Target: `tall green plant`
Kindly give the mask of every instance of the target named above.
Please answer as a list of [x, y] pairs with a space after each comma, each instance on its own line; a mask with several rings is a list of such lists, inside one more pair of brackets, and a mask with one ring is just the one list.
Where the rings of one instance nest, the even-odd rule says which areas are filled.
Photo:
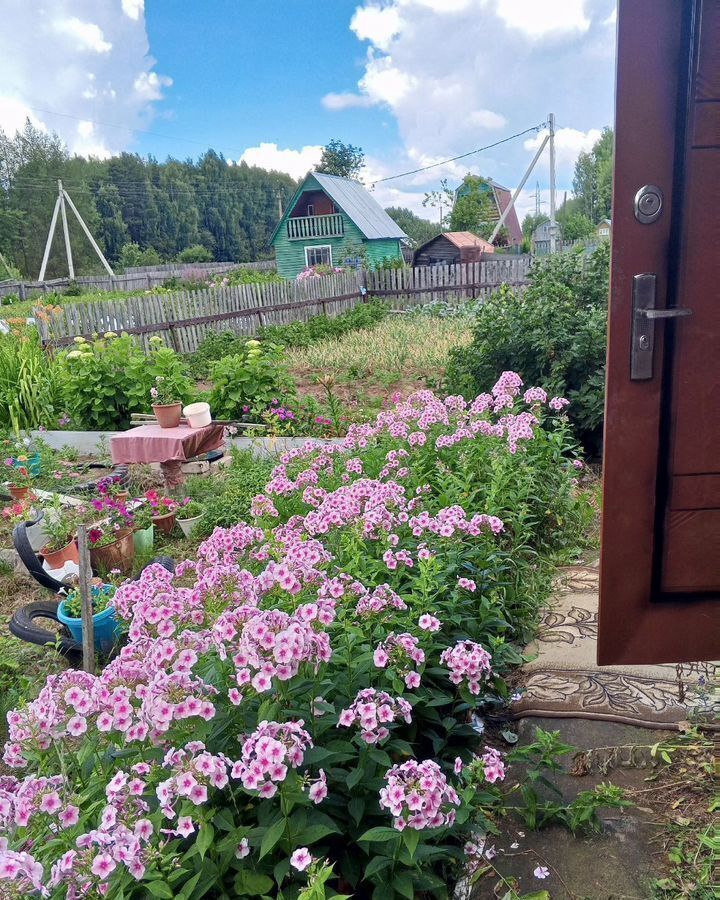
[[541, 385], [549, 392], [567, 397], [571, 403], [568, 412], [577, 436], [591, 454], [599, 451], [602, 433], [607, 306], [609, 284], [609, 247], [604, 243], [589, 258], [581, 251], [553, 256], [536, 263], [532, 270], [530, 287], [522, 293], [503, 287], [478, 309], [471, 347], [453, 350], [446, 374], [446, 386], [449, 392], [472, 396], [491, 387], [498, 371], [517, 370], [526, 383]]
[[42, 350], [38, 333], [33, 329], [27, 328], [20, 333], [0, 336], [0, 427], [9, 428], [16, 432], [53, 424], [61, 402], [59, 388], [54, 367]]

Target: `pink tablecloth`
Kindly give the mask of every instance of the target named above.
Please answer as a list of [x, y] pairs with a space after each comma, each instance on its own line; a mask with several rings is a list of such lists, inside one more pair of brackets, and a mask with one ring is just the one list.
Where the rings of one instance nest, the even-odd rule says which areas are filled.
[[202, 428], [192, 429], [188, 424], [182, 424], [175, 428], [163, 428], [153, 423], [133, 428], [110, 439], [110, 447], [113, 464], [118, 464], [184, 461], [218, 448], [224, 444], [224, 425], [213, 423]]

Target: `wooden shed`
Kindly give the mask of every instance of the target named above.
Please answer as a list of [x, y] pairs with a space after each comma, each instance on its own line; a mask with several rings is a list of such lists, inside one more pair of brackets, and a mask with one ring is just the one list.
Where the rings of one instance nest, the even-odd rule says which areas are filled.
[[415, 252], [413, 262], [414, 266], [445, 265], [463, 263], [478, 262], [483, 258], [483, 254], [494, 253], [495, 249], [493, 245], [470, 232], [443, 232], [420, 246]]

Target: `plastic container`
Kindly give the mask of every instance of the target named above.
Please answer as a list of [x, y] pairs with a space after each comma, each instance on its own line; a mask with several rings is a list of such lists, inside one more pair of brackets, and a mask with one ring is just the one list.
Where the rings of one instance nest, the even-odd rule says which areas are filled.
[[[121, 630], [115, 615], [115, 610], [113, 606], [109, 606], [93, 616], [94, 630], [94, 641], [96, 649], [104, 653], [110, 653]], [[68, 628], [73, 637], [78, 643], [82, 643], [82, 636], [83, 632], [82, 619], [68, 615], [64, 600], [59, 603], [57, 613], [58, 620]]]
[[212, 420], [209, 403], [203, 402], [197, 402], [184, 407], [183, 414], [186, 417], [191, 428], [200, 428], [211, 424]]
[[136, 553], [143, 554], [148, 553], [152, 550], [154, 542], [154, 525], [151, 523], [147, 528], [135, 530], [133, 538]]
[[55, 551], [50, 551], [45, 548], [41, 551], [49, 570], [58, 570], [62, 568], [66, 562], [73, 562], [79, 564], [79, 552], [74, 536], [71, 541], [62, 548]]
[[202, 513], [199, 515], [185, 519], [177, 517], [177, 521], [185, 537], [190, 537], [192, 533], [202, 518]]

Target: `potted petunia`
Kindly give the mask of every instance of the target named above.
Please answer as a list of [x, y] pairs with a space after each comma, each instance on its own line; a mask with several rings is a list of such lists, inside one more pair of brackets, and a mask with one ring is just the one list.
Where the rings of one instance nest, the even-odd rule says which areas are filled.
[[201, 505], [187, 496], [180, 506], [177, 512], [177, 521], [185, 537], [190, 537], [202, 518], [204, 511]]
[[75, 532], [83, 511], [83, 507], [74, 507], [63, 504], [57, 496], [50, 505], [44, 509], [42, 525], [45, 538], [45, 544], [40, 551], [49, 569], [54, 570], [62, 569], [67, 562], [79, 563], [79, 555], [75, 537]]
[[150, 390], [153, 411], [157, 421], [161, 428], [174, 428], [180, 424], [182, 413], [182, 402], [175, 396], [173, 386], [162, 376], [156, 376], [154, 385]]
[[33, 475], [26, 456], [22, 455], [17, 457], [8, 457], [3, 460], [5, 468], [5, 472], [9, 485], [9, 491], [13, 500], [24, 500], [28, 498], [32, 482]]
[[153, 510], [152, 521], [155, 527], [160, 531], [166, 534], [171, 534], [175, 527], [176, 519], [176, 512], [180, 504], [171, 498], [165, 497], [159, 497], [156, 491], [148, 491], [146, 495]]
[[135, 554], [135, 546], [133, 538], [133, 530], [134, 518], [123, 502], [105, 495], [92, 501], [92, 505], [96, 513], [102, 513], [102, 518], [88, 528], [88, 536], [91, 566], [96, 573], [116, 569], [125, 574], [131, 569]]
[[[107, 654], [112, 648], [122, 630], [116, 616], [113, 601], [116, 589], [113, 584], [105, 584], [95, 578], [91, 586], [91, 600], [93, 613], [94, 639], [96, 649]], [[80, 643], [83, 635], [81, 592], [75, 587], [58, 605], [58, 620], [68, 628], [74, 639]]]

